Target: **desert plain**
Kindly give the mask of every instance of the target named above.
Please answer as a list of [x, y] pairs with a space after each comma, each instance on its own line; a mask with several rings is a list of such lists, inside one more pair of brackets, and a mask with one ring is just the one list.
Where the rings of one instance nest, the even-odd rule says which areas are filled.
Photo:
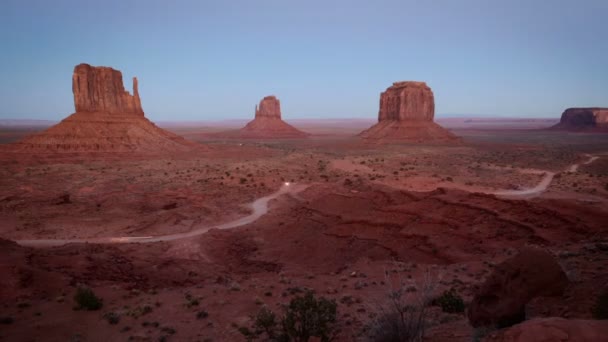
[[[546, 130], [555, 122], [507, 119], [449, 119], [437, 121], [461, 139], [455, 142], [375, 144], [355, 136], [371, 124], [362, 120], [302, 120], [295, 126], [311, 135], [300, 139], [260, 139], [218, 138], [217, 132], [240, 128], [242, 123], [187, 124], [167, 123], [163, 126], [205, 149], [180, 153], [18, 153], [4, 150], [0, 155], [0, 235], [2, 242], [0, 293], [2, 324], [0, 340], [29, 341], [158, 341], [245, 341], [238, 328], [251, 325], [252, 316], [263, 306], [277, 311], [294, 297], [308, 290], [337, 302], [337, 341], [364, 340], [370, 329], [369, 325], [393, 288], [403, 286], [413, 299], [430, 286], [434, 296], [453, 288], [467, 303], [497, 265], [525, 246], [536, 246], [552, 253], [570, 280], [565, 292], [557, 297], [537, 297], [526, 306], [526, 318], [559, 317], [570, 319], [590, 319], [594, 301], [608, 281], [606, 245], [608, 237], [608, 134]], [[469, 341], [480, 333], [470, 326], [465, 313], [446, 313], [437, 307], [430, 307], [425, 341]], [[74, 291], [85, 284], [104, 301], [100, 311], [74, 310]], [[4, 146], [42, 127], [4, 126], [1, 131]], [[253, 202], [271, 194], [268, 203]]]

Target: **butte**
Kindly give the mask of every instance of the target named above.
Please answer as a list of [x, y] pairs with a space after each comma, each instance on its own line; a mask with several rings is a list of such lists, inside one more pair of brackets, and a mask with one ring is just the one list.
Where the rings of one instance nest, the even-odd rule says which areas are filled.
[[301, 131], [283, 121], [281, 115], [280, 101], [274, 96], [265, 96], [255, 108], [255, 118], [244, 127], [238, 131], [238, 136], [244, 138], [278, 139], [299, 138], [307, 137], [309, 134]]
[[560, 122], [551, 128], [557, 130], [591, 131], [595, 131], [608, 132], [608, 108], [592, 107], [594, 108], [569, 108], [564, 111], [561, 116]]
[[405, 82], [396, 82], [380, 95], [380, 107], [378, 117], [378, 123], [358, 135], [367, 141], [380, 142], [400, 141], [415, 142], [459, 141], [456, 136], [434, 122], [434, 96], [432, 90], [423, 82], [403, 81]]
[[57, 124], [39, 133], [27, 137], [11, 145], [8, 151], [17, 152], [44, 153], [67, 152], [139, 152], [150, 153], [188, 151], [202, 147], [177, 135], [159, 128], [145, 117], [138, 90], [137, 78], [133, 78], [133, 95], [124, 89], [121, 71], [107, 67], [94, 67], [87, 64], [80, 64], [75, 67], [72, 80], [72, 87], [74, 98], [75, 112]]

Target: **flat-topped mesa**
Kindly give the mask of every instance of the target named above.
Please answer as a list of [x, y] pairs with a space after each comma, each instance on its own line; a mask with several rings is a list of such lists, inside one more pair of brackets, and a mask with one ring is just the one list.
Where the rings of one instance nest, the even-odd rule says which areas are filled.
[[434, 96], [432, 90], [427, 86], [425, 82], [405, 81], [395, 82], [382, 93], [380, 97], [380, 107], [378, 117], [379, 122], [387, 120], [394, 121], [433, 121], [434, 117]]
[[571, 128], [575, 129], [596, 128], [608, 128], [608, 108], [592, 107], [587, 108], [569, 108], [564, 111], [561, 116], [560, 123], [555, 126], [557, 128]]
[[381, 94], [378, 116], [378, 123], [358, 135], [366, 140], [376, 142], [405, 141], [418, 142], [455, 141], [459, 140], [456, 136], [434, 122], [434, 96], [432, 91], [424, 82], [404, 81], [395, 82]]
[[260, 102], [258, 107], [256, 104], [255, 114], [255, 118], [268, 118], [281, 119], [281, 115], [280, 102], [274, 95], [264, 97]]
[[124, 87], [121, 72], [109, 67], [94, 67], [84, 63], [76, 66], [73, 75], [73, 91], [75, 108], [76, 112], [98, 112], [114, 114], [131, 114], [144, 115], [138, 90], [137, 78], [133, 77], [133, 96]]

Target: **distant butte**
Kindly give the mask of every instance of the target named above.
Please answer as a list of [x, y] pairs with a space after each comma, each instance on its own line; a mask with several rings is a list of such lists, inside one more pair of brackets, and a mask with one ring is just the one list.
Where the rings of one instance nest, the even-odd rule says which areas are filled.
[[436, 141], [458, 140], [458, 138], [445, 129], [433, 122], [434, 116], [434, 96], [432, 90], [424, 82], [405, 81], [394, 83], [380, 95], [380, 105], [377, 124], [359, 134], [364, 139], [378, 142], [395, 140], [400, 141], [431, 142]]
[[80, 64], [75, 67], [72, 79], [72, 87], [76, 112], [59, 123], [42, 132], [28, 137], [10, 146], [9, 150], [16, 152], [152, 152], [182, 151], [200, 147], [170, 132], [161, 129], [145, 118], [139, 95], [137, 79], [133, 77], [133, 95], [124, 89], [121, 71], [107, 67], [94, 67], [87, 64]]
[[559, 123], [551, 128], [553, 129], [562, 130], [580, 130], [601, 131], [608, 132], [608, 108], [591, 107], [589, 108], [568, 108], [563, 112]]
[[259, 138], [270, 139], [277, 138], [281, 139], [288, 138], [303, 138], [308, 136], [308, 134], [299, 130], [282, 120], [281, 115], [280, 101], [274, 96], [266, 96], [261, 100], [259, 104], [255, 109], [255, 115], [254, 120], [251, 121], [239, 131], [238, 136], [245, 138]]

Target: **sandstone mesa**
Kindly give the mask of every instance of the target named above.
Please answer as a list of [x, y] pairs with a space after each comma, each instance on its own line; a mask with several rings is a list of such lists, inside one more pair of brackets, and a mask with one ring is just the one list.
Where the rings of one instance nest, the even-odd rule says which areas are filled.
[[553, 129], [566, 130], [591, 130], [608, 131], [608, 108], [592, 107], [588, 108], [568, 108], [563, 112], [559, 123], [551, 128]]
[[377, 141], [410, 141], [425, 142], [457, 140], [454, 135], [434, 122], [434, 116], [435, 108], [433, 91], [423, 82], [403, 81], [394, 83], [381, 94], [379, 108], [378, 123], [359, 134], [363, 139]]
[[239, 131], [239, 136], [246, 138], [303, 138], [308, 136], [308, 134], [299, 130], [282, 120], [281, 114], [280, 101], [273, 95], [264, 97], [256, 107], [254, 119]]
[[9, 146], [9, 151], [16, 152], [50, 153], [63, 152], [145, 152], [150, 153], [184, 151], [202, 147], [179, 136], [158, 127], [145, 117], [138, 90], [137, 78], [133, 78], [133, 96], [123, 87], [122, 72], [108, 67], [96, 67], [85, 64], [80, 64], [75, 67], [72, 79], [72, 88], [76, 112], [69, 116], [58, 124]]

